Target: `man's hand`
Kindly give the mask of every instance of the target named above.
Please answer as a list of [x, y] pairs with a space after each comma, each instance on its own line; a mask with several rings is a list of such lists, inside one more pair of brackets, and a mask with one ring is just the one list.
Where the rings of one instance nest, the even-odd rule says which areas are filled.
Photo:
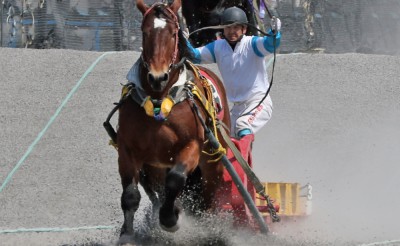
[[279, 32], [281, 28], [281, 23], [280, 19], [274, 16], [271, 19], [271, 30], [274, 32]]
[[186, 27], [185, 29], [182, 29], [183, 37], [184, 35], [185, 39], [189, 39], [189, 31]]

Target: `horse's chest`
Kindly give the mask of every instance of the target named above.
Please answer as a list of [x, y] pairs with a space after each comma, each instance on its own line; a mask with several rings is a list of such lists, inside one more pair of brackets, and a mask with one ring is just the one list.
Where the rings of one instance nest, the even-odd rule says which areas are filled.
[[[186, 140], [191, 138], [192, 132], [184, 126], [178, 126], [174, 124], [163, 123], [154, 125], [150, 124], [144, 124], [145, 127], [141, 127], [136, 129], [136, 134], [134, 134], [132, 141], [136, 143], [136, 148], [140, 151], [145, 151], [148, 153], [162, 152], [163, 153], [173, 153], [177, 146], [185, 142]], [[138, 137], [141, 141], [137, 141]]]
[[160, 166], [160, 165], [164, 167], [172, 165], [175, 161], [177, 157], [184, 147], [190, 141], [191, 137], [189, 137], [184, 134], [180, 134], [180, 131], [177, 131], [172, 127], [164, 123], [163, 125], [151, 131], [147, 131], [143, 137], [143, 139], [139, 145], [136, 140], [133, 148], [135, 153], [135, 158], [140, 161], [154, 166]]

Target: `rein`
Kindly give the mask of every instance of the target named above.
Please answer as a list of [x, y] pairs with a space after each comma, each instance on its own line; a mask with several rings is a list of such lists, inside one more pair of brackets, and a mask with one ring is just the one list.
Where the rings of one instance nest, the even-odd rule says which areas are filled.
[[276, 61], [276, 33], [274, 33], [273, 38], [273, 44], [274, 48], [273, 57], [273, 62], [271, 74], [271, 78], [268, 89], [267, 90], [264, 96], [257, 105], [248, 112], [240, 116], [240, 117], [248, 115], [250, 115], [252, 111], [260, 106], [267, 97], [269, 95], [272, 85], [273, 85], [274, 73]]

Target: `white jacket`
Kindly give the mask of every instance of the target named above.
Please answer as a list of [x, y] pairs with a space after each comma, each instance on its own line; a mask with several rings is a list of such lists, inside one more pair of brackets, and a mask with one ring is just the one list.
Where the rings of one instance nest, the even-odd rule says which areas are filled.
[[267, 36], [263, 37], [253, 36], [243, 36], [241, 40], [237, 43], [233, 51], [228, 42], [224, 39], [217, 40], [210, 43], [205, 46], [194, 49], [196, 58], [195, 62], [204, 64], [213, 63], [217, 63], [220, 72], [227, 92], [229, 102], [242, 102], [247, 100], [256, 95], [265, 94], [269, 87], [268, 76], [264, 57], [272, 52], [279, 46], [280, 40], [280, 33], [278, 33], [274, 47], [272, 37]]

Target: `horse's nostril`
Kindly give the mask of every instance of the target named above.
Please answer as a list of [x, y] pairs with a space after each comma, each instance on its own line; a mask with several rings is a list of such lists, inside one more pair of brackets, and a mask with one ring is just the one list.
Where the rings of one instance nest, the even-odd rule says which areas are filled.
[[155, 78], [153, 74], [152, 73], [148, 73], [147, 77], [148, 75], [148, 81], [150, 82], [154, 82]]
[[148, 81], [153, 83], [154, 82], [165, 82], [169, 80], [169, 74], [167, 73], [165, 73], [161, 76], [155, 76], [151, 73], [147, 73]]
[[166, 86], [169, 79], [169, 74], [167, 73], [162, 74], [159, 76], [155, 76], [154, 74], [150, 73], [148, 73], [147, 76], [148, 81], [153, 89], [157, 91], [159, 91], [163, 89]]
[[164, 76], [163, 81], [168, 81], [169, 77], [168, 73], [164, 73]]

